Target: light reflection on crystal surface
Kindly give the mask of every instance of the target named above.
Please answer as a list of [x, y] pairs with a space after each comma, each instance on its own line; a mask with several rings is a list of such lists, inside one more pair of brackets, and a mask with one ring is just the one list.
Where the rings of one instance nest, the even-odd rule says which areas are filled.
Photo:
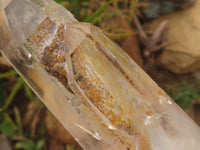
[[87, 133], [91, 135], [96, 139], [100, 141], [102, 141], [102, 137], [100, 137], [99, 133], [95, 132], [95, 133], [90, 132], [90, 131], [82, 126], [78, 125], [80, 124], [75, 124], [76, 126], [80, 128]]

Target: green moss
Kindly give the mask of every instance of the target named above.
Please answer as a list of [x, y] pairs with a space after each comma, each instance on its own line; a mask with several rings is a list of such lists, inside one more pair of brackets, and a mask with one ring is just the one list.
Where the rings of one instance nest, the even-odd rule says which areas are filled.
[[191, 106], [191, 101], [195, 99], [199, 99], [200, 97], [200, 87], [199, 87], [195, 85], [188, 84], [187, 82], [183, 82], [176, 84], [168, 85], [164, 88], [165, 90], [179, 106], [183, 108], [183, 109], [188, 108]]

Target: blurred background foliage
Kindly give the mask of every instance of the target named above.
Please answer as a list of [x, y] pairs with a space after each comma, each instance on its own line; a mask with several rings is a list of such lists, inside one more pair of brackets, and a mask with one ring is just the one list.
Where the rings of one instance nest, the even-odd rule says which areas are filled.
[[199, 99], [200, 97], [200, 89], [199, 85], [194, 85], [187, 83], [189, 82], [183, 81], [182, 82], [173, 84], [167, 84], [164, 88], [164, 89], [171, 97], [180, 107], [184, 109], [192, 107], [191, 106], [191, 101], [197, 99]]
[[[108, 18], [117, 13], [119, 13], [122, 15], [126, 14], [130, 21], [132, 18], [131, 14], [133, 14], [138, 2], [138, 0], [131, 1], [129, 0], [86, 0], [57, 0], [55, 1], [61, 4], [66, 8], [71, 11], [76, 18], [80, 21], [87, 22], [97, 25], [101, 24], [102, 20]], [[111, 6], [117, 8], [119, 8], [114, 11], [107, 9]]]

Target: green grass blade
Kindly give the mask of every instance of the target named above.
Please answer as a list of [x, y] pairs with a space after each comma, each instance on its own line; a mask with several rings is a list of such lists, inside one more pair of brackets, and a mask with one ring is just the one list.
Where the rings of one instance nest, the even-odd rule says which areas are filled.
[[15, 107], [14, 110], [14, 112], [16, 123], [18, 127], [18, 131], [20, 136], [23, 136], [23, 129], [21, 116], [19, 111], [17, 107]]
[[97, 17], [103, 13], [106, 7], [112, 3], [112, 1], [109, 1], [105, 3], [100, 6], [93, 14], [89, 16], [84, 19], [84, 22], [93, 22]]
[[35, 101], [35, 98], [31, 89], [32, 88], [28, 88], [30, 87], [24, 82], [23, 83], [23, 87], [27, 96], [31, 101]]
[[36, 144], [36, 150], [40, 150], [44, 147], [45, 143], [45, 141], [46, 140], [43, 139], [39, 140]]
[[6, 101], [5, 105], [1, 108], [0, 107], [0, 111], [7, 109], [8, 107], [12, 102], [15, 96], [20, 89], [22, 85], [22, 83], [19, 79], [16, 84], [14, 86], [11, 92], [6, 100]]
[[17, 126], [12, 119], [7, 113], [4, 113], [5, 120], [8, 120], [12, 125], [15, 130], [17, 130]]
[[9, 77], [9, 76], [13, 75], [17, 75], [17, 72], [13, 70], [5, 73], [0, 74], [0, 79]]
[[72, 145], [66, 145], [66, 150], [76, 150], [76, 148]]

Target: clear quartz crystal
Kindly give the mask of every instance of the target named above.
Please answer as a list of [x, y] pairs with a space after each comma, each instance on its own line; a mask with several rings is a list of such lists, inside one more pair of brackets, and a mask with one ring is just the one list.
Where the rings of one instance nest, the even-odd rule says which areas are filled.
[[[69, 11], [57, 4], [52, 0], [0, 0], [0, 48], [3, 54], [34, 91], [42, 101], [85, 150], [175, 150], [179, 149], [184, 150], [198, 150], [200, 146], [200, 129], [152, 80], [149, 76], [144, 73], [142, 69], [129, 58], [119, 47], [114, 44], [100, 31], [96, 28], [83, 24], [79, 24], [78, 22]], [[45, 50], [45, 46], [50, 46], [55, 37], [61, 23], [67, 26], [63, 27], [68, 35], [65, 40], [70, 43], [66, 46], [70, 50], [75, 50], [73, 54], [73, 63], [78, 59], [84, 61], [79, 64], [73, 64], [77, 71], [82, 64], [85, 68], [86, 74], [86, 79], [90, 82], [92, 77], [98, 79], [99, 83], [91, 83], [95, 89], [97, 84], [102, 89], [106, 97], [105, 93], [110, 94], [112, 98], [106, 99], [97, 105], [92, 101], [88, 104], [82, 101], [81, 97], [74, 94], [67, 90], [59, 79], [52, 76], [44, 67], [41, 63], [41, 53]], [[51, 33], [45, 32], [48, 27], [48, 24], [44, 27], [43, 41], [36, 44], [30, 40], [35, 39], [35, 35], [43, 34], [39, 29], [44, 24], [47, 16], [51, 25], [49, 25]], [[105, 48], [110, 51], [106, 55], [113, 59], [118, 59], [117, 63], [107, 59], [99, 50]], [[81, 27], [85, 32], [93, 34], [89, 38], [78, 30], [74, 30], [75, 27], [79, 29]], [[91, 40], [93, 40], [100, 44], [98, 49]], [[44, 61], [48, 61], [48, 55], [43, 57]], [[131, 84], [127, 81], [127, 77], [131, 80]], [[64, 63], [56, 63], [57, 66]], [[126, 74], [126, 78], [122, 75]], [[92, 96], [88, 93], [88, 97]]]

